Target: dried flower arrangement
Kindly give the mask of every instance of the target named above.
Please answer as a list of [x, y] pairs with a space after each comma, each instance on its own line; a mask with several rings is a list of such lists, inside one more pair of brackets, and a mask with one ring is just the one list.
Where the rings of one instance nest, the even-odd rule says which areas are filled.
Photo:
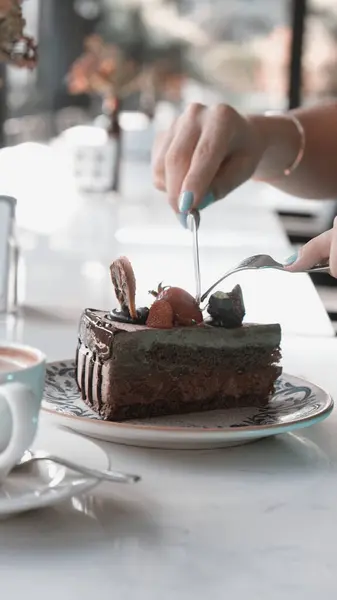
[[162, 95], [173, 100], [178, 96], [183, 83], [184, 77], [183, 73], [175, 71], [169, 61], [158, 57], [145, 63], [135, 58], [129, 58], [123, 50], [114, 44], [105, 42], [101, 36], [94, 34], [85, 39], [84, 52], [72, 65], [67, 78], [68, 89], [71, 94], [93, 94], [102, 97], [103, 111], [108, 117], [108, 133], [116, 142], [116, 157], [113, 180], [112, 189], [118, 191], [119, 181], [122, 132], [119, 123], [119, 114], [123, 100], [134, 93], [139, 93], [142, 107], [149, 117], [153, 117], [156, 100]]
[[114, 110], [114, 105], [133, 93], [139, 92], [145, 96], [152, 94], [155, 99], [161, 96], [174, 100], [178, 97], [185, 75], [165, 58], [159, 57], [146, 65], [127, 57], [119, 47], [105, 42], [99, 35], [91, 35], [86, 40], [84, 46], [84, 52], [73, 64], [68, 75], [68, 88], [71, 94], [96, 94], [102, 97], [106, 107]]
[[133, 61], [127, 58], [117, 46], [105, 43], [100, 36], [95, 34], [86, 38], [84, 46], [84, 52], [73, 64], [68, 75], [68, 88], [71, 94], [96, 94], [102, 98], [103, 112], [109, 117], [108, 130], [110, 137], [116, 141], [116, 154], [115, 163], [112, 167], [113, 172], [112, 191], [118, 191], [119, 187], [121, 160], [121, 139], [122, 133], [119, 122], [119, 115], [121, 100], [133, 91], [140, 75], [140, 67]]
[[126, 58], [119, 48], [111, 44], [105, 43], [101, 37], [97, 35], [91, 35], [85, 40], [84, 53], [75, 61], [70, 70], [68, 77], [68, 88], [71, 94], [91, 93], [98, 94], [105, 100], [112, 103], [113, 108], [115, 99], [125, 97], [133, 91], [135, 79], [137, 79], [140, 73], [139, 66], [133, 61]]
[[23, 67], [31, 69], [35, 67], [37, 62], [37, 47], [33, 39], [25, 34], [24, 30], [26, 23], [22, 13], [22, 0], [0, 0], [0, 60], [18, 67]]

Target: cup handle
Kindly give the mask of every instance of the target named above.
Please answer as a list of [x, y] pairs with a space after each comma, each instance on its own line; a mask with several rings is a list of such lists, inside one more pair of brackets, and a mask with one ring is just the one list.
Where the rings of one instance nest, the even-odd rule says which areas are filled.
[[21, 457], [27, 448], [28, 449], [34, 439], [37, 427], [38, 419], [36, 412], [36, 404], [34, 401], [34, 395], [29, 386], [19, 382], [10, 382], [0, 386], [0, 396], [3, 396], [7, 402], [12, 416], [12, 431], [9, 443], [5, 450], [0, 455], [0, 472], [12, 467]]

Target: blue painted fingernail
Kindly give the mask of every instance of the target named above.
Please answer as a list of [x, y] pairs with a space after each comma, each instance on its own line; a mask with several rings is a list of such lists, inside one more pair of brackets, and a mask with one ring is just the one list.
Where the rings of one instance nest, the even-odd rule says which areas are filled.
[[[194, 196], [192, 192], [186, 191], [180, 195], [178, 205], [180, 211], [177, 215], [179, 221], [184, 228], [187, 228], [187, 215], [193, 205], [194, 201]], [[210, 205], [214, 203], [216, 199], [210, 191], [203, 199], [199, 206], [199, 210], [202, 210], [206, 208]]]
[[285, 260], [284, 263], [285, 266], [289, 266], [295, 263], [298, 257], [298, 253], [296, 252]]
[[176, 215], [181, 225], [186, 229], [187, 229], [187, 216], [189, 216], [185, 213], [179, 213]]
[[179, 199], [178, 206], [180, 213], [186, 213], [192, 208], [194, 200], [194, 196], [192, 192], [188, 191], [185, 191], [180, 195]]
[[206, 196], [205, 195], [199, 206], [199, 210], [202, 210], [206, 208], [210, 205], [214, 203], [216, 199], [215, 198], [213, 194], [214, 193], [209, 192]]

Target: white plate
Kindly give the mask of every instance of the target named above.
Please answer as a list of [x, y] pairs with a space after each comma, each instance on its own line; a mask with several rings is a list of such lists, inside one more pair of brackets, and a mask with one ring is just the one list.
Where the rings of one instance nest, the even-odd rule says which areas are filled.
[[276, 385], [276, 391], [268, 406], [230, 409], [156, 418], [146, 420], [118, 422], [108, 422], [101, 419], [81, 400], [74, 377], [74, 362], [70, 360], [52, 363], [47, 366], [46, 386], [42, 406], [44, 411], [52, 415], [55, 422], [86, 435], [106, 441], [135, 446], [184, 449], [216, 448], [243, 444], [264, 437], [287, 432], [306, 427], [323, 420], [330, 414], [333, 408], [333, 400], [324, 390], [302, 379], [285, 374], [281, 376]]
[[[85, 477], [48, 461], [40, 461], [10, 475], [0, 487], [0, 517], [5, 517], [32, 510], [47, 507], [74, 496], [82, 494], [94, 488], [100, 482], [96, 479]], [[34, 443], [33, 448], [45, 451], [66, 457], [71, 449], [71, 459], [80, 463], [85, 456], [86, 465], [101, 469], [109, 468], [108, 458], [104, 451], [88, 439], [78, 436], [66, 431], [58, 430], [54, 440], [48, 439], [46, 434], [39, 433]]]

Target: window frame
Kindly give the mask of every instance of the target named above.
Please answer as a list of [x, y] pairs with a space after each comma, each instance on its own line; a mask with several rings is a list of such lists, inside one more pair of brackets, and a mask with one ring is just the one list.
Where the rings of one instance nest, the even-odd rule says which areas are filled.
[[302, 72], [303, 52], [305, 31], [306, 19], [308, 11], [308, 0], [291, 0], [290, 7], [290, 20], [292, 32], [292, 39], [289, 66], [288, 95], [288, 108], [293, 109], [299, 107], [302, 99], [301, 95], [302, 89]]

